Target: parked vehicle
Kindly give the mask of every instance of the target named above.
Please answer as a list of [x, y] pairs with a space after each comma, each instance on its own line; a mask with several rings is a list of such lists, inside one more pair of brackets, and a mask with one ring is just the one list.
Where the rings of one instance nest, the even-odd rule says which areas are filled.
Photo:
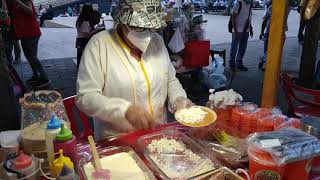
[[265, 6], [261, 6], [260, 2], [257, 0], [253, 0], [252, 3], [252, 8], [262, 8]]
[[208, 10], [210, 11], [217, 12], [221, 12], [226, 10], [227, 6], [227, 1], [218, 0], [216, 1], [211, 1], [208, 6]]
[[194, 9], [197, 13], [198, 12], [202, 13], [203, 12], [208, 13], [208, 7], [207, 5], [202, 2], [204, 1], [198, 0], [193, 0], [192, 5], [193, 3]]

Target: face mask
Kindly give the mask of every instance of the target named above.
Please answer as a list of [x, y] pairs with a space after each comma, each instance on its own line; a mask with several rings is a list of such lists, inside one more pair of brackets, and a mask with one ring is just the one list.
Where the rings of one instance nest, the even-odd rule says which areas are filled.
[[126, 37], [132, 44], [143, 52], [143, 53], [146, 52], [147, 49], [153, 36], [153, 33], [148, 30], [142, 31], [143, 32], [138, 32], [131, 30], [130, 30]]

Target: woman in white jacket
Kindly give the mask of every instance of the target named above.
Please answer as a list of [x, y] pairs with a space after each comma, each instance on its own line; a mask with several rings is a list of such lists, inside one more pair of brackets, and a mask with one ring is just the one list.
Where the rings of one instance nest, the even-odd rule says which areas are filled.
[[168, 53], [161, 36], [157, 34], [154, 30], [164, 27], [165, 23], [159, 12], [160, 8], [160, 1], [146, 2], [128, 2], [121, 0], [113, 15], [116, 24], [114, 29], [101, 32], [91, 38], [84, 51], [78, 73], [77, 86], [77, 94], [76, 103], [79, 109], [88, 115], [94, 117], [95, 133], [96, 138], [100, 139], [104, 137], [132, 131], [138, 129], [147, 129], [166, 122], [166, 111], [165, 104], [168, 98], [169, 105], [173, 105], [175, 110], [186, 107], [192, 103], [187, 99], [186, 94], [175, 74], [175, 70], [170, 60]]

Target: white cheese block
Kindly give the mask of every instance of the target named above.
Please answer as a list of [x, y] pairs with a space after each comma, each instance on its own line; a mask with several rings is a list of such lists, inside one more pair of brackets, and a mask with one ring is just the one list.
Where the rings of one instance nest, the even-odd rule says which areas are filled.
[[[118, 153], [113, 155], [104, 157], [100, 159], [101, 164], [103, 169], [107, 169], [110, 171], [111, 175], [111, 180], [129, 180], [135, 179], [144, 180], [148, 179], [146, 174], [142, 171], [136, 162], [132, 157], [130, 154], [123, 152], [122, 153]], [[88, 163], [83, 167], [88, 180], [92, 180], [91, 174], [95, 171], [93, 166], [92, 163]]]

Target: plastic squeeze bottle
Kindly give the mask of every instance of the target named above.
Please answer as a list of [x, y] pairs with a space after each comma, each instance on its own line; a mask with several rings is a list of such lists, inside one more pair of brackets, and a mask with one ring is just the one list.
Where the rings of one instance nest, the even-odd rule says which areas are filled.
[[51, 175], [54, 177], [58, 177], [62, 170], [65, 165], [68, 169], [69, 169], [73, 171], [74, 171], [74, 166], [72, 162], [69, 157], [64, 156], [63, 153], [64, 152], [61, 148], [59, 151], [59, 157], [53, 161], [52, 165], [50, 169]]
[[64, 164], [62, 169], [61, 170], [59, 176], [55, 179], [60, 180], [78, 180], [79, 178], [75, 173], [73, 169], [71, 169], [67, 166]]
[[55, 140], [54, 141], [54, 152], [58, 152], [61, 148], [63, 151], [65, 156], [69, 157], [73, 163], [77, 164], [77, 160], [76, 145], [77, 144], [76, 139], [72, 133], [73, 132], [62, 124], [60, 132], [58, 133]]
[[[28, 180], [34, 180], [38, 179], [39, 176], [36, 174], [34, 174], [37, 169], [32, 157], [25, 154], [21, 152], [19, 156], [12, 161], [13, 168], [18, 172], [28, 177]], [[32, 175], [33, 174], [35, 175]]]
[[46, 131], [46, 140], [47, 154], [50, 167], [53, 162], [54, 158], [54, 152], [53, 141], [59, 132], [60, 132], [61, 128], [61, 121], [56, 117], [58, 116], [52, 115], [50, 120], [48, 121]]
[[215, 108], [214, 101], [214, 95], [215, 89], [210, 89], [209, 92], [210, 93], [208, 102], [206, 103], [206, 107], [211, 108], [209, 109], [214, 109]]

